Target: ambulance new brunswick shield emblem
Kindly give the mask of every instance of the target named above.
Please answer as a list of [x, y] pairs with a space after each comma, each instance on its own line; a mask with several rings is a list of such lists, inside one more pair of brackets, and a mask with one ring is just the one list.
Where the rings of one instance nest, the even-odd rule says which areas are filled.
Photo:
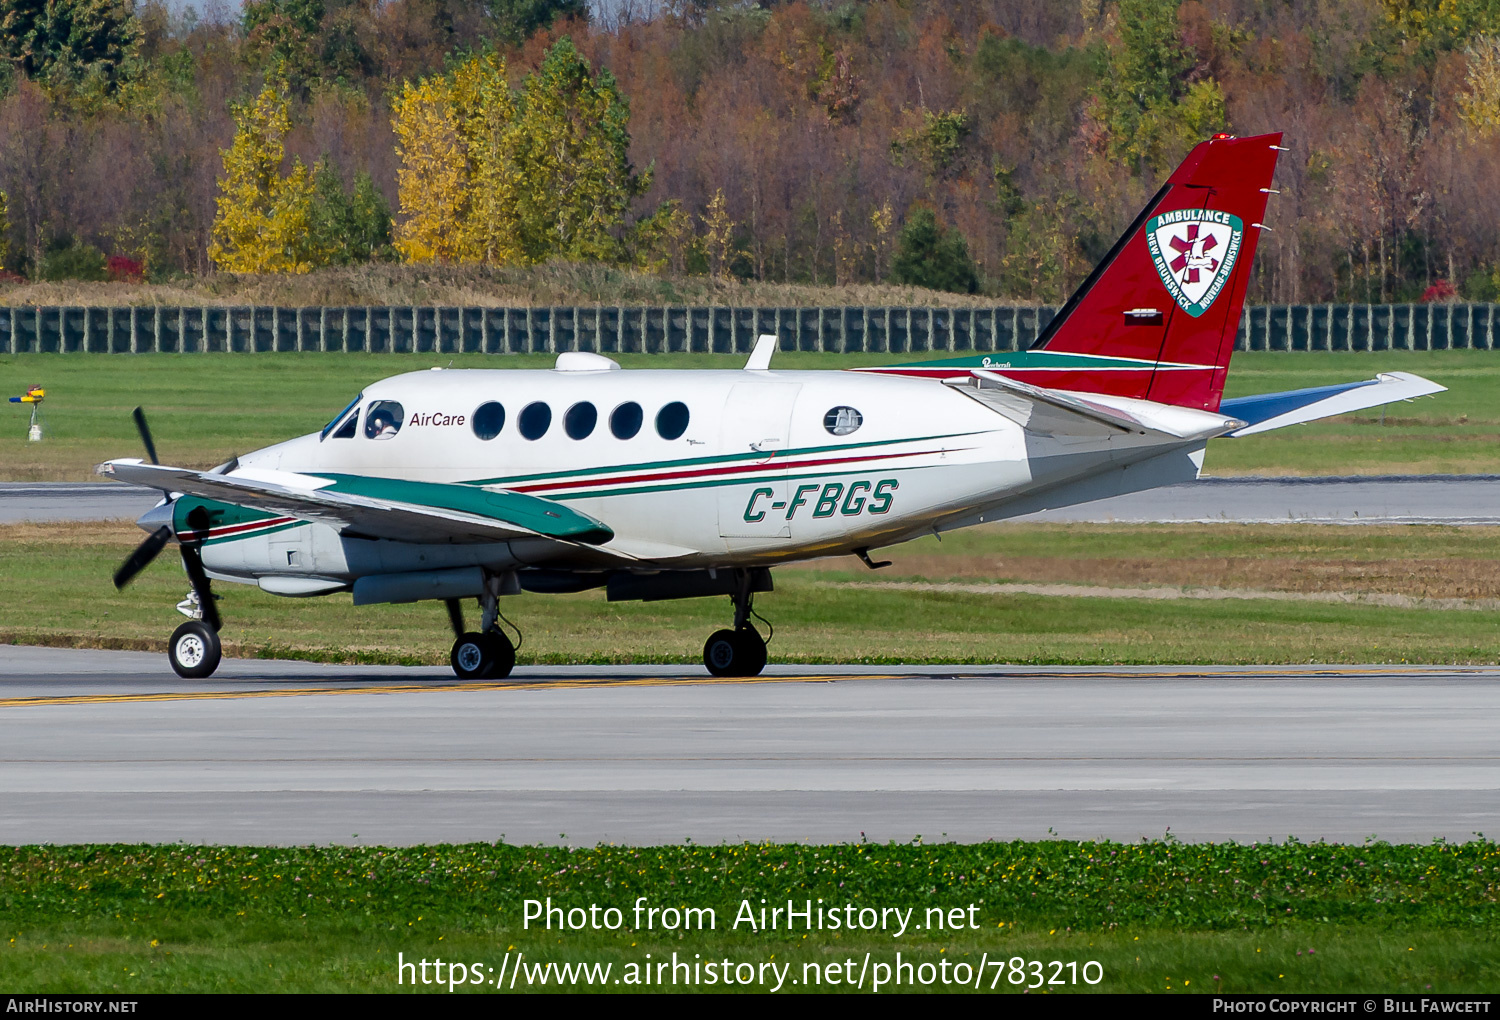
[[1243, 221], [1230, 213], [1207, 209], [1185, 209], [1162, 214], [1147, 221], [1145, 228], [1149, 252], [1161, 279], [1177, 304], [1192, 317], [1199, 317], [1207, 311], [1229, 281], [1242, 244]]

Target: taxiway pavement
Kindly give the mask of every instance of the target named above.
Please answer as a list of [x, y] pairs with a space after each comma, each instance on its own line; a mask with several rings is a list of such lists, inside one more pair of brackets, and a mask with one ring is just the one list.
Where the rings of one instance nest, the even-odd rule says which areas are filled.
[[1478, 667], [1184, 667], [1150, 668], [900, 667], [887, 669], [779, 666], [752, 682], [714, 680], [692, 667], [529, 667], [500, 683], [459, 683], [449, 671], [230, 660], [208, 681], [180, 681], [160, 654], [0, 647], [0, 842], [128, 841], [280, 844], [493, 841], [584, 844], [741, 841], [976, 840], [1048, 837], [1134, 839], [1172, 834], [1186, 840], [1462, 840], [1493, 829], [1500, 814], [1499, 669]]

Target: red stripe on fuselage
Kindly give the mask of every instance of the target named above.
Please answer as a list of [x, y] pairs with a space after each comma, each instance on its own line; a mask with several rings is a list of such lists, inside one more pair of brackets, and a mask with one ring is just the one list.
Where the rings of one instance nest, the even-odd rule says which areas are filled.
[[[701, 477], [705, 478], [725, 475], [763, 472], [772, 466], [775, 456], [773, 453], [766, 461], [706, 469], [697, 469], [682, 471], [669, 471], [581, 480], [542, 483], [526, 486], [510, 486], [510, 491], [533, 493], [561, 489], [620, 485]], [[929, 450], [903, 453], [783, 462], [775, 464], [777, 470], [783, 470], [913, 457], [941, 451]]]

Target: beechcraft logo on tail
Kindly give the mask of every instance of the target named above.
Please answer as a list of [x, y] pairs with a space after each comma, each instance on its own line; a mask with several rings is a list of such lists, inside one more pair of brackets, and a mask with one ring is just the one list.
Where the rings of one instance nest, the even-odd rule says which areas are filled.
[[1164, 284], [1178, 305], [1191, 316], [1198, 317], [1208, 310], [1229, 280], [1242, 244], [1243, 221], [1234, 215], [1214, 210], [1186, 209], [1163, 214], [1150, 219], [1146, 225], [1146, 238], [1151, 257]]

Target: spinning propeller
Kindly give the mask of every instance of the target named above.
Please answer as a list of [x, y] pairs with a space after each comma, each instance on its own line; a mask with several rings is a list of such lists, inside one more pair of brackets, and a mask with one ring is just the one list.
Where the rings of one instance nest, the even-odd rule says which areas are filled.
[[[186, 518], [191, 530], [176, 534], [179, 543], [182, 560], [206, 623], [216, 631], [220, 630], [221, 622], [202, 561], [201, 546], [209, 531], [210, 523], [207, 511], [201, 506], [193, 509]], [[174, 535], [172, 527], [164, 524], [151, 533], [123, 562], [113, 575], [113, 581], [117, 589], [121, 589], [152, 562]], [[132, 415], [149, 459], [153, 465], [159, 464], [154, 441], [142, 408], [137, 406]], [[169, 507], [174, 501], [171, 492], [163, 490]]]

